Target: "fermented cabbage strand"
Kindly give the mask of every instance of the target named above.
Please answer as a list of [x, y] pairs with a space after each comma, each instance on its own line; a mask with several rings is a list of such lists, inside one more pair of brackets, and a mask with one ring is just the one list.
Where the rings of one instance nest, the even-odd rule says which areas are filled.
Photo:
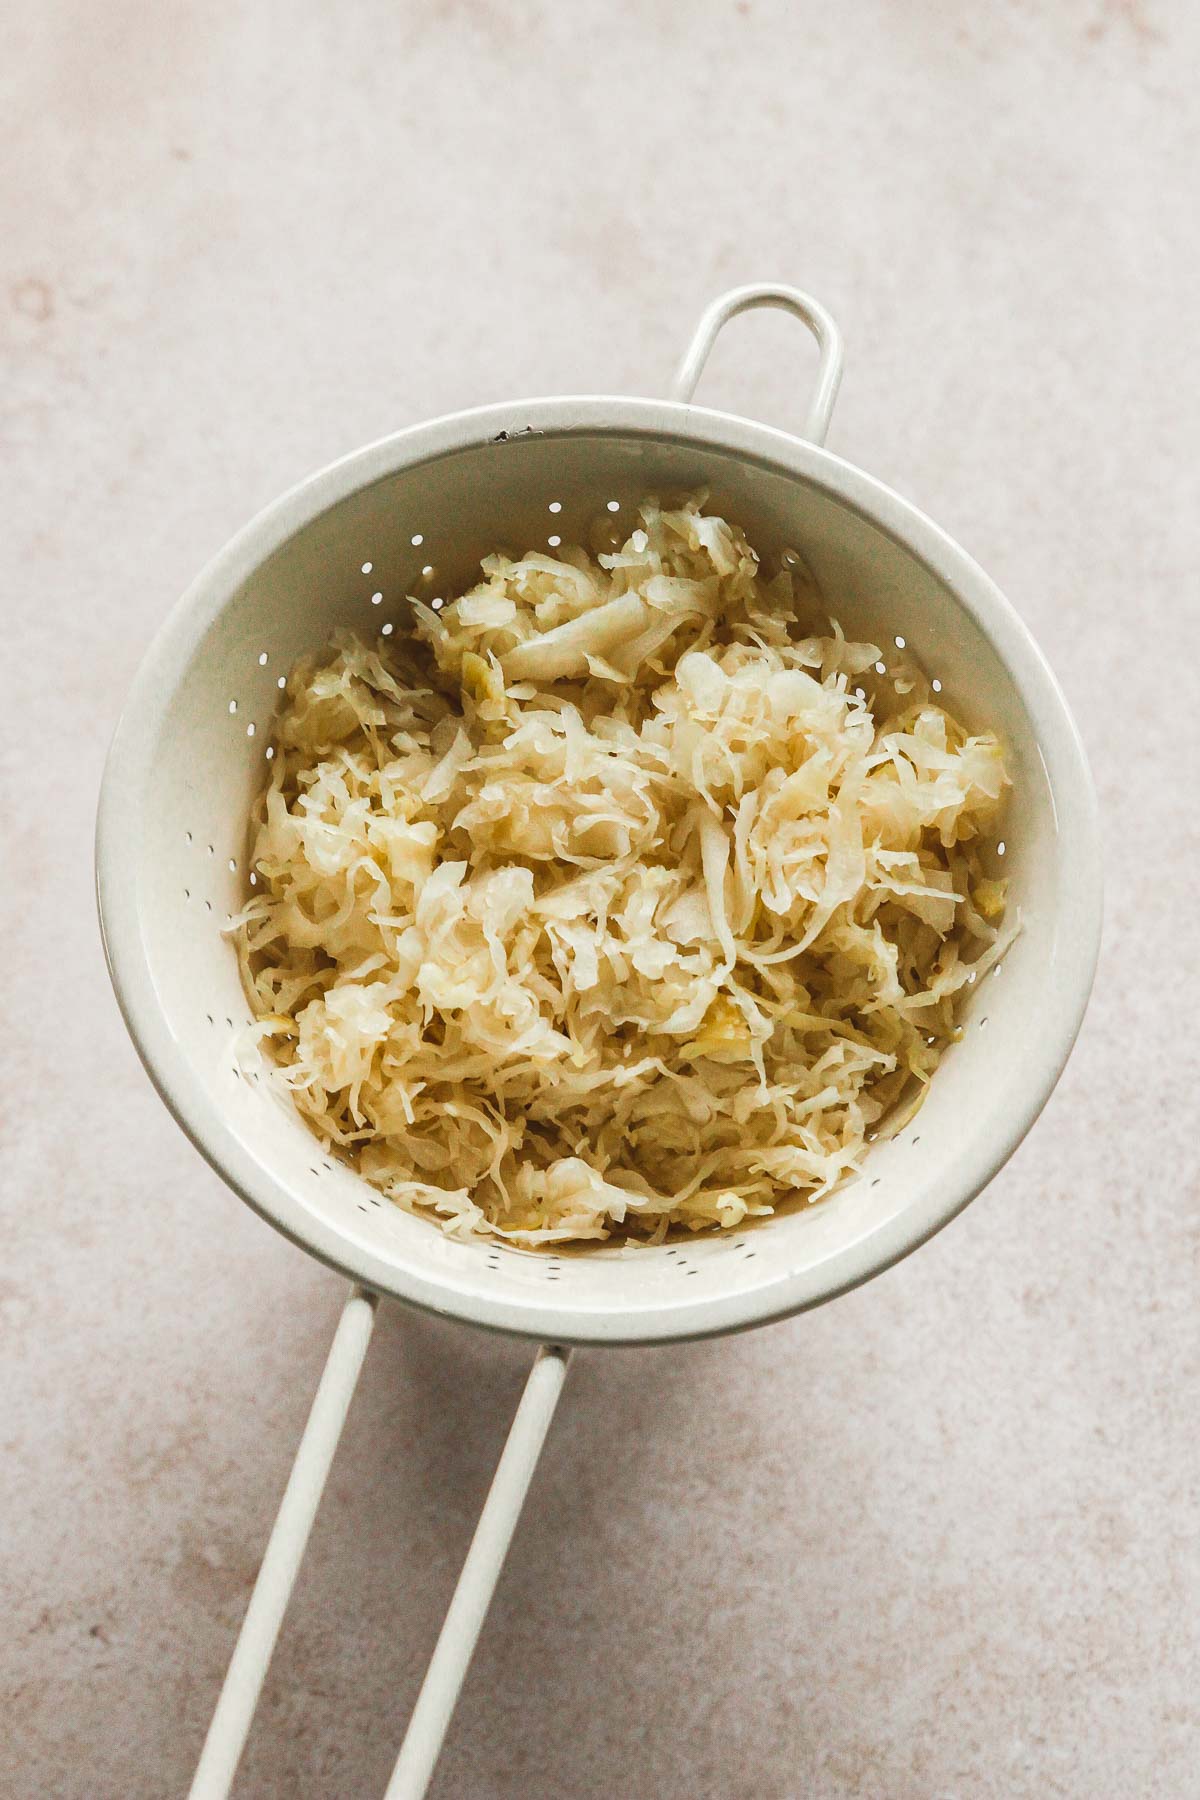
[[794, 556], [768, 578], [740, 530], [703, 510], [702, 495], [672, 509], [647, 500], [627, 542], [484, 560], [479, 584], [438, 612], [414, 598], [411, 639], [370, 646], [348, 634], [292, 671], [252, 836], [256, 892], [235, 924], [248, 996], [294, 1102], [321, 1139], [391, 1199], [461, 1235], [493, 1235], [527, 1246], [619, 1236], [660, 1241], [670, 1228], [732, 1228], [797, 1196], [815, 1202], [860, 1166], [870, 1139], [918, 1102], [955, 1027], [958, 999], [1003, 948], [1004, 883], [986, 876], [982, 857], [1008, 780], [996, 736], [968, 733], [935, 699], [918, 666], [846, 640], [836, 625], [806, 637], [795, 621], [819, 619], [819, 596]]

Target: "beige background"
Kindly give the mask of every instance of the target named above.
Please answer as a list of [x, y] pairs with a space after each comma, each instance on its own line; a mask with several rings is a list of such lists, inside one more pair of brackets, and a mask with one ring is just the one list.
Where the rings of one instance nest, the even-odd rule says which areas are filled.
[[[3, 1795], [142, 1798], [184, 1791], [341, 1298], [341, 1285], [243, 1210], [189, 1148], [148, 1088], [111, 1002], [92, 914], [89, 842], [101, 759], [125, 685], [161, 615], [195, 570], [252, 511], [313, 466], [391, 428], [463, 405], [539, 391], [661, 392], [695, 314], [724, 285], [775, 276], [811, 286], [843, 321], [850, 360], [831, 445], [902, 489], [960, 537], [1011, 594], [1058, 669], [1091, 751], [1106, 818], [1109, 922], [1096, 997], [1076, 1055], [1042, 1122], [983, 1200], [909, 1263], [822, 1312], [722, 1344], [579, 1358], [434, 1786], [441, 1799], [1081, 1796], [1082, 1800], [1200, 1793], [1196, 1067], [1197, 516], [1200, 16], [1187, 0], [870, 4], [489, 4], [487, 0], [196, 7], [60, 0], [7, 12], [0, 65], [7, 142], [1, 211], [3, 771], [3, 1332]], [[390, 1311], [381, 1322], [237, 1791], [319, 1799], [380, 1793], [528, 1361], [524, 1349]], [[756, 316], [727, 334], [705, 397], [785, 425], [800, 417], [809, 354], [785, 319]]]

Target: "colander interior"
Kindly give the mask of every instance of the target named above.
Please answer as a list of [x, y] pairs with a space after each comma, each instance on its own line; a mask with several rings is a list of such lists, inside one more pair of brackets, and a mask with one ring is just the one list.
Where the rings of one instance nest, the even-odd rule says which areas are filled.
[[[348, 1273], [428, 1307], [531, 1335], [633, 1341], [727, 1329], [822, 1300], [888, 1263], [948, 1219], [996, 1170], [1037, 1113], [1070, 1046], [1088, 984], [1080, 975], [1094, 921], [1083, 771], [1057, 690], [1015, 616], [965, 555], [893, 495], [825, 453], [759, 428], [678, 407], [614, 422], [615, 403], [557, 421], [550, 402], [540, 412], [472, 415], [455, 432], [405, 434], [317, 477], [253, 523], [197, 583], [150, 654], [117, 737], [101, 824], [101, 888], [106, 937], [122, 1004], [153, 1075], [186, 1129], [231, 1183], [293, 1238]], [[260, 1069], [239, 1067], [232, 1045], [249, 1014], [224, 928], [247, 894], [246, 811], [266, 777], [279, 691], [291, 663], [343, 625], [394, 636], [406, 632], [409, 594], [436, 600], [470, 582], [481, 556], [500, 546], [519, 551], [578, 540], [599, 512], [632, 528], [635, 503], [645, 492], [700, 488], [766, 552], [800, 551], [818, 580], [827, 610], [851, 636], [873, 638], [886, 660], [902, 638], [967, 723], [997, 727], [1010, 747], [1016, 795], [1006, 824], [1002, 868], [1024, 923], [1018, 942], [968, 997], [962, 1041], [950, 1049], [915, 1122], [871, 1151], [861, 1176], [823, 1203], [736, 1232], [653, 1248], [604, 1247], [558, 1255], [447, 1240], [435, 1225], [401, 1212], [327, 1156]]]

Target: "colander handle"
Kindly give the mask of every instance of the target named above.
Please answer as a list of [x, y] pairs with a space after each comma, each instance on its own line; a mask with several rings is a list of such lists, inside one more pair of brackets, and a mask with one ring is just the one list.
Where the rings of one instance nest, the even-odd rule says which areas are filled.
[[[369, 1343], [378, 1297], [356, 1286], [343, 1309], [190, 1788], [188, 1800], [227, 1800]], [[535, 1358], [404, 1738], [385, 1800], [419, 1800], [425, 1793], [511, 1541], [566, 1375], [571, 1351], [561, 1346], [542, 1346]]]
[[384, 1800], [422, 1800], [431, 1778], [566, 1377], [571, 1352], [567, 1347], [547, 1345], [539, 1349], [516, 1412], [385, 1793]]
[[842, 374], [843, 348], [840, 331], [832, 316], [818, 301], [795, 287], [773, 284], [753, 284], [736, 288], [717, 298], [703, 313], [677, 371], [671, 389], [671, 399], [686, 403], [690, 402], [714, 344], [722, 328], [737, 314], [760, 307], [774, 307], [790, 312], [806, 324], [818, 343], [819, 357], [816, 382], [804, 422], [802, 436], [819, 445], [825, 441]]
[[189, 1800], [224, 1800], [229, 1793], [259, 1699], [264, 1680], [362, 1366], [374, 1323], [377, 1296], [355, 1287], [345, 1303], [273, 1527], [189, 1792]]

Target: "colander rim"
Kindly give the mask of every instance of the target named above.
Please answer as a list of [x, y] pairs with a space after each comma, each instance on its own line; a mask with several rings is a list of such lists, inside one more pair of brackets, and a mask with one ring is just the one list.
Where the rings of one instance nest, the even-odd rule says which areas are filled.
[[[524, 1338], [582, 1344], [647, 1344], [714, 1336], [782, 1319], [843, 1294], [896, 1263], [950, 1222], [993, 1179], [1035, 1122], [1058, 1080], [1082, 1023], [1098, 958], [1102, 913], [1101, 864], [1096, 797], [1079, 735], [1057, 680], [1024, 623], [993, 581], [957, 542], [911, 502], [847, 459], [771, 426], [694, 404], [587, 394], [511, 401], [443, 415], [371, 442], [312, 473], [258, 512], [197, 575], [160, 627], [135, 676], [114, 734], [102, 778], [96, 837], [97, 896], [105, 955], [122, 1016], [155, 1088], [185, 1133], [227, 1184], [285, 1236], [346, 1277], [425, 1310]], [[398, 1266], [315, 1216], [246, 1148], [193, 1072], [157, 998], [126, 849], [137, 842], [149, 755], [171, 695], [204, 634], [251, 574], [300, 530], [353, 494], [405, 469], [528, 433], [668, 438], [801, 478], [887, 534], [949, 588], [1000, 657], [1033, 724], [1057, 820], [1061, 865], [1073, 872], [1056, 903], [1070, 918], [1055, 971], [1059, 1003], [1052, 1027], [1010, 1073], [1011, 1103], [1004, 1126], [986, 1140], [974, 1136], [941, 1176], [892, 1219], [814, 1265], [737, 1292], [592, 1311], [533, 1295], [516, 1300]]]

